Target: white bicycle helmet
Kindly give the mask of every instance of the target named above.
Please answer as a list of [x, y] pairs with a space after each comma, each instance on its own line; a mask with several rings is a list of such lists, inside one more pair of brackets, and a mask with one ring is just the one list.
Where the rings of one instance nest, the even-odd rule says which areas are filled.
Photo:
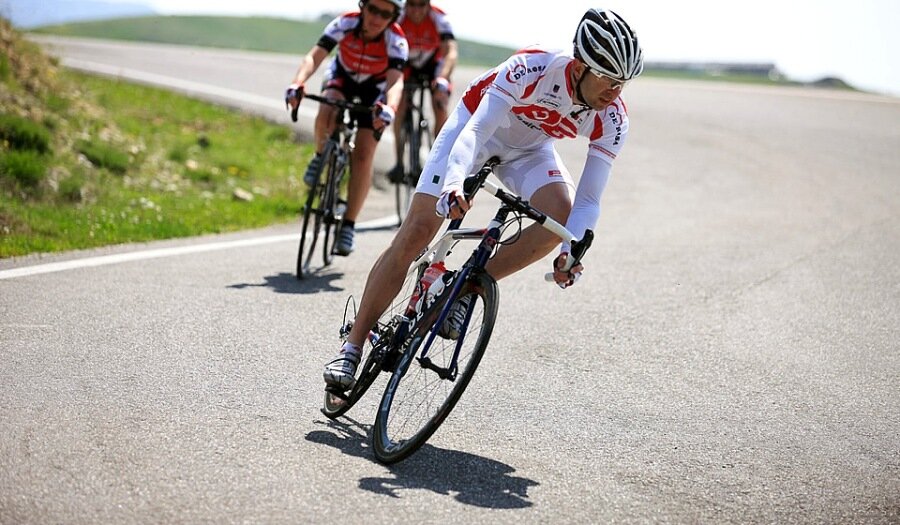
[[405, 5], [405, 0], [387, 0], [396, 6], [398, 10], [402, 11], [404, 9]]
[[636, 34], [624, 20], [611, 10], [601, 9], [589, 9], [583, 16], [578, 25], [574, 39], [574, 55], [585, 62], [591, 70], [614, 79], [624, 81], [630, 80], [640, 75], [643, 69], [642, 51]]
[[[398, 14], [403, 11], [403, 10], [405, 6], [405, 0], [385, 0], [388, 1], [397, 7], [397, 12]], [[368, 0], [361, 0], [359, 4], [361, 8]]]

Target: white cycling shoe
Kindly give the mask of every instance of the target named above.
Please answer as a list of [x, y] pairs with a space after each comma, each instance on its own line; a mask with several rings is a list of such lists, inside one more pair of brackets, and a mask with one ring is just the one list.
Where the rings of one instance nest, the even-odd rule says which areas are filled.
[[343, 391], [351, 389], [354, 385], [355, 381], [355, 375], [360, 359], [361, 352], [357, 351], [342, 349], [339, 354], [325, 365], [323, 376], [325, 382], [327, 386]]

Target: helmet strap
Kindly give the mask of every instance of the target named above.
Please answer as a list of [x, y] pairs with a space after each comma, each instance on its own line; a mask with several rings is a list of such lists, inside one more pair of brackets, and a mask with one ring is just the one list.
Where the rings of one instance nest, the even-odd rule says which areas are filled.
[[585, 77], [588, 73], [588, 69], [586, 67], [577, 81], [575, 87], [575, 92], [580, 101], [580, 104], [586, 106], [590, 107], [585, 98], [582, 91], [582, 84]]

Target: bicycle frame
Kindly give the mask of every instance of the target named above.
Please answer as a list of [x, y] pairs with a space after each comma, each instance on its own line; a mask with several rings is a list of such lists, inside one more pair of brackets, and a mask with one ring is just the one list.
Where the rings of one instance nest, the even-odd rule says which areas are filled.
[[[474, 179], [477, 186], [466, 194], [470, 195], [479, 190], [484, 190], [498, 198], [502, 204], [486, 228], [460, 228], [462, 219], [453, 220], [432, 249], [427, 247], [411, 266], [412, 272], [423, 263], [432, 264], [444, 261], [459, 240], [480, 240], [479, 244], [454, 277], [449, 293], [445, 290], [434, 304], [439, 305], [441, 309], [433, 326], [441, 326], [447, 318], [451, 307], [472, 272], [483, 271], [494, 250], [500, 242], [502, 233], [501, 228], [505, 224], [510, 213], [515, 213], [533, 220], [561, 239], [571, 243], [573, 253], [567, 262], [567, 269], [578, 263], [592, 242], [593, 234], [590, 230], [586, 231], [584, 239], [580, 241], [561, 224], [532, 207], [523, 199], [502, 189], [486, 179], [498, 161], [492, 158]], [[457, 339], [450, 365], [446, 370], [433, 365], [427, 356], [436, 335], [437, 330], [431, 330], [423, 345], [419, 360], [421, 365], [434, 371], [443, 379], [455, 380], [459, 353], [463, 343], [463, 336]], [[472, 314], [471, 303], [466, 312], [460, 333], [465, 333]], [[425, 316], [424, 311], [417, 316], [416, 321]]]

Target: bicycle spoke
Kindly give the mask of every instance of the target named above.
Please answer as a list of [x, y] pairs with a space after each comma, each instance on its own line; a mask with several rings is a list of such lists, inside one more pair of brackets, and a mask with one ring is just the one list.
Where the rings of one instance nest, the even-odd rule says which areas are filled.
[[[376, 420], [376, 428], [373, 436], [375, 453], [379, 460], [386, 462], [398, 461], [419, 447], [438, 427], [453, 408], [474, 373], [488, 342], [496, 314], [496, 285], [488, 276], [482, 276], [481, 281], [492, 283], [490, 287], [481, 287], [477, 293], [470, 295], [472, 312], [467, 329], [458, 341], [435, 336], [429, 349], [422, 348], [429, 338], [429, 333], [422, 331], [418, 333], [416, 343], [407, 351], [415, 354], [406, 355], [387, 385]], [[460, 348], [457, 358], [457, 375], [452, 379], [443, 379], [436, 368], [446, 371], [452, 364], [458, 343]], [[424, 355], [431, 361], [428, 368], [418, 359]], [[462, 293], [471, 294], [474, 290], [465, 291], [467, 284]]]

